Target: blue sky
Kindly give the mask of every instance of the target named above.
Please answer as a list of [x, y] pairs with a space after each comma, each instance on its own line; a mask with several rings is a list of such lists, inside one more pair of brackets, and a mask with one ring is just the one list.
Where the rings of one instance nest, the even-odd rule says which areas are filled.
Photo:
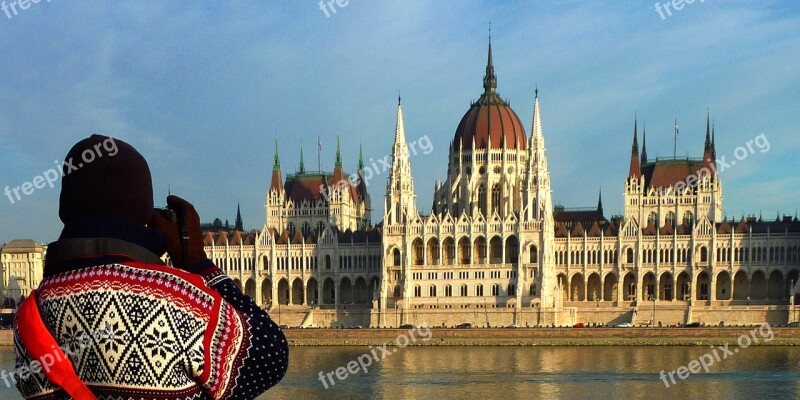
[[[109, 134], [131, 143], [151, 162], [157, 205], [169, 190], [194, 201], [204, 220], [233, 218], [240, 201], [246, 228], [260, 228], [264, 222], [264, 198], [270, 178], [275, 138], [278, 142], [284, 174], [296, 170], [302, 144], [308, 168], [316, 168], [316, 140], [321, 136], [323, 169], [332, 169], [337, 132], [341, 137], [345, 170], [354, 170], [361, 142], [366, 160], [383, 158], [391, 150], [398, 92], [402, 93], [407, 136], [410, 141], [428, 134], [434, 152], [411, 158], [419, 209], [429, 211], [435, 179], [445, 176], [448, 144], [469, 104], [481, 94], [489, 20], [492, 24], [494, 57], [499, 93], [510, 101], [529, 133], [534, 89], [538, 83], [555, 202], [570, 207], [593, 206], [602, 187], [606, 214], [622, 213], [622, 187], [628, 168], [634, 112], [647, 127], [649, 156], [672, 156], [674, 118], [681, 126], [677, 154], [701, 157], [707, 108], [716, 122], [718, 154], [732, 159], [736, 149], [763, 132], [771, 145], [769, 152], [756, 151], [722, 173], [726, 215], [795, 213], [800, 195], [798, 127], [800, 123], [800, 6], [795, 2], [698, 0], [662, 20], [652, 2], [582, 2], [380, 1], [352, 0], [327, 18], [316, 1], [256, 2], [77, 2], [44, 0], [9, 18], [0, 11], [0, 188], [19, 186], [52, 167], [76, 141], [93, 133]], [[0, 198], [0, 243], [22, 237], [44, 242], [55, 240], [61, 228], [57, 213], [59, 186], [43, 188], [12, 204], [7, 197]], [[381, 221], [385, 174], [370, 181], [375, 223]]]

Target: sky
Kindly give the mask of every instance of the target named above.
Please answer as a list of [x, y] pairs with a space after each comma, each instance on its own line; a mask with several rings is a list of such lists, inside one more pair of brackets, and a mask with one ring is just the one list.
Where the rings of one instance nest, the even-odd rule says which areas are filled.
[[[529, 135], [534, 89], [538, 86], [554, 201], [567, 207], [594, 207], [601, 188], [606, 216], [622, 213], [623, 187], [629, 166], [634, 114], [646, 128], [649, 157], [672, 157], [675, 118], [681, 130], [676, 143], [678, 156], [702, 157], [707, 112], [715, 122], [717, 155], [737, 162], [721, 172], [726, 216], [794, 214], [800, 205], [800, 134], [800, 4], [793, 1], [700, 1], [659, 12], [652, 1], [400, 1], [350, 0], [321, 6], [318, 1], [118, 2], [44, 0], [0, 13], [0, 189], [22, 187], [58, 164], [73, 144], [95, 132], [110, 135], [132, 144], [147, 158], [152, 172], [156, 205], [164, 205], [168, 190], [194, 202], [203, 221], [234, 219], [240, 203], [245, 229], [260, 229], [265, 221], [264, 203], [277, 139], [283, 175], [296, 171], [302, 146], [307, 169], [317, 169], [317, 136], [322, 144], [321, 169], [333, 170], [336, 136], [340, 136], [345, 171], [355, 171], [360, 144], [367, 164], [391, 153], [398, 97], [401, 93], [408, 141], [428, 136], [434, 150], [410, 157], [419, 210], [429, 213], [435, 180], [445, 178], [448, 146], [463, 115], [482, 92], [490, 21], [498, 92], [510, 101]], [[25, 237], [44, 243], [56, 240], [62, 227], [58, 214], [59, 181], [25, 195], [0, 197], [0, 243]], [[382, 220], [386, 173], [369, 180], [375, 225]]]

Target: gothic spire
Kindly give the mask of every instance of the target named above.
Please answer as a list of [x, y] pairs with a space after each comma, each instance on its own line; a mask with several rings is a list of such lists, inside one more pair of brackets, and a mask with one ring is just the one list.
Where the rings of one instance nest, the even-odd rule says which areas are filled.
[[603, 215], [602, 195], [602, 188], [599, 192], [597, 210], [600, 215]]
[[364, 170], [363, 155], [363, 147], [361, 143], [359, 145], [359, 156], [358, 169], [359, 171], [363, 171]]
[[646, 123], [643, 129], [643, 140], [642, 147], [641, 160], [641, 164], [645, 164], [647, 162], [646, 141]]
[[534, 140], [542, 139], [542, 132], [540, 111], [540, 107], [538, 97], [538, 85], [535, 90], [535, 94], [533, 114], [531, 132], [531, 137], [530, 141], [532, 147]]
[[242, 218], [241, 216], [240, 207], [240, 203], [237, 203], [237, 214], [235, 224], [235, 230], [240, 231], [244, 231]]
[[631, 160], [630, 165], [629, 176], [636, 177], [641, 175], [641, 167], [638, 149], [638, 121], [636, 117], [635, 118], [634, 131], [632, 149]]
[[300, 175], [305, 174], [304, 160], [303, 149], [301, 145], [300, 156], [300, 161], [299, 172], [298, 172]]
[[491, 35], [490, 31], [489, 40], [487, 63], [485, 74], [483, 81], [483, 86], [486, 92], [495, 92], [497, 85], [497, 80], [494, 69], [493, 64], [492, 56]]
[[335, 166], [336, 167], [342, 167], [342, 162], [341, 158], [340, 147], [339, 136], [337, 135], [336, 153]]
[[275, 141], [275, 148], [274, 155], [273, 170], [280, 170], [280, 162], [278, 152], [278, 143], [276, 138]]
[[712, 151], [712, 157], [716, 158], [715, 136], [715, 123], [712, 123], [712, 137], [711, 141]]

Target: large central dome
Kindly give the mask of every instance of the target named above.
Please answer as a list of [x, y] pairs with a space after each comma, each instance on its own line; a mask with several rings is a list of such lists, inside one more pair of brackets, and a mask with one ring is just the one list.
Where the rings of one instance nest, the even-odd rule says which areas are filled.
[[507, 102], [502, 99], [496, 91], [497, 81], [492, 62], [491, 40], [489, 44], [487, 67], [483, 85], [485, 91], [478, 100], [472, 104], [461, 120], [456, 130], [453, 142], [454, 149], [458, 149], [462, 145], [464, 150], [471, 150], [474, 143], [475, 149], [513, 149], [526, 150], [526, 135], [522, 124], [519, 118]]

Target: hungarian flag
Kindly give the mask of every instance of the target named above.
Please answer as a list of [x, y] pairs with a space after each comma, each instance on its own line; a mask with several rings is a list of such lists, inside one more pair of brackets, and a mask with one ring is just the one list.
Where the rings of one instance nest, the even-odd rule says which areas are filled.
[[676, 119], [675, 122], [675, 134], [678, 135], [679, 133], [679, 127]]
[[319, 136], [318, 137], [318, 150], [321, 151], [322, 147], [322, 146]]

